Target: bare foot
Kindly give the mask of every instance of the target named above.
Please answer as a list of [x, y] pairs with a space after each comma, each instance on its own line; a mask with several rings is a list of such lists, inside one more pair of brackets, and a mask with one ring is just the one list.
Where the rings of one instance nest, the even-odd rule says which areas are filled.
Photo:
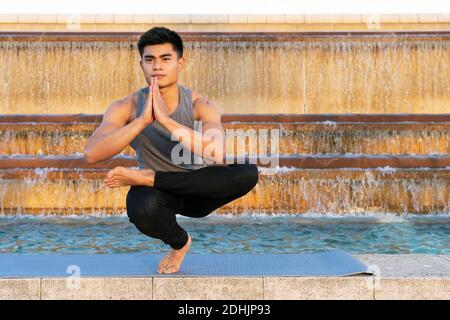
[[188, 251], [192, 241], [190, 236], [188, 233], [188, 240], [186, 244], [182, 248], [178, 250], [172, 249], [161, 261], [157, 270], [158, 273], [167, 274], [178, 272], [185, 256]]
[[154, 180], [154, 171], [150, 169], [146, 169], [138, 170], [122, 167], [116, 167], [108, 172], [105, 179], [103, 181], [108, 187], [113, 188], [125, 186], [153, 186]]

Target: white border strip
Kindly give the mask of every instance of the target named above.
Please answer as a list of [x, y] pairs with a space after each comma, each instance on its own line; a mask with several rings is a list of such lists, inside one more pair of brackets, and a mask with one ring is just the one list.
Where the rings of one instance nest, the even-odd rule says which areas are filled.
[[0, 9], [0, 14], [97, 14], [233, 14], [367, 14], [372, 13], [383, 14], [438, 13], [450, 13], [450, 1], [446, 0], [360, 0], [249, 0], [229, 0], [220, 2], [205, 0], [173, 0], [169, 3], [165, 0], [40, 0], [16, 0], [3, 3]]

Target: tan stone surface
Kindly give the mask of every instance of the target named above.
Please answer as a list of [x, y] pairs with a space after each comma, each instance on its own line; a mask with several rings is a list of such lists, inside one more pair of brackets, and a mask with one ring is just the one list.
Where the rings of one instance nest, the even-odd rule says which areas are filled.
[[[154, 26], [163, 24], [167, 27], [180, 31], [299, 31], [366, 30], [449, 30], [450, 14], [446, 13], [426, 14], [194, 14], [190, 15], [170, 14], [137, 14], [133, 15], [121, 14], [110, 15], [98, 14], [80, 15], [80, 31], [144, 31]], [[31, 14], [10, 14], [0, 16], [0, 30], [17, 31], [76, 31], [66, 25], [67, 15]]]
[[36, 300], [40, 299], [40, 278], [34, 279], [0, 279], [0, 300]]
[[179, 300], [191, 299], [196, 300], [208, 300], [219, 299], [240, 300], [263, 299], [263, 282], [262, 278], [255, 277], [250, 278], [242, 277], [204, 277], [192, 278], [188, 277], [166, 278], [155, 277], [153, 280], [153, 300], [171, 300], [169, 299]]
[[274, 277], [264, 277], [264, 299], [273, 300], [281, 299], [292, 300], [296, 300], [337, 299], [341, 300], [350, 299], [373, 300], [373, 285], [374, 277], [370, 276], [356, 276], [354, 277]]
[[375, 286], [375, 299], [378, 300], [450, 300], [450, 278], [379, 278]]
[[64, 300], [89, 300], [93, 299], [112, 300], [125, 300], [129, 299], [142, 300], [152, 300], [152, 278], [82, 278], [76, 283], [76, 279], [62, 278], [44, 278], [42, 282], [41, 296], [43, 300], [53, 299]]

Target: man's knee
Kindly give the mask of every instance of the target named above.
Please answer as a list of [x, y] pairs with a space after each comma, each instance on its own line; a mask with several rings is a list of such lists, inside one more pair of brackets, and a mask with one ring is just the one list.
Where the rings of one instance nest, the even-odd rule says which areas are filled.
[[157, 215], [158, 207], [160, 207], [161, 198], [160, 191], [156, 189], [148, 187], [140, 186], [135, 187], [131, 187], [127, 195], [126, 200], [127, 215], [128, 215], [130, 221], [134, 223], [139, 223], [150, 222], [155, 219]]
[[259, 179], [259, 175], [257, 166], [254, 164], [243, 164], [238, 166], [235, 174], [233, 177], [235, 181], [236, 184], [244, 191], [248, 191], [252, 189], [257, 183]]

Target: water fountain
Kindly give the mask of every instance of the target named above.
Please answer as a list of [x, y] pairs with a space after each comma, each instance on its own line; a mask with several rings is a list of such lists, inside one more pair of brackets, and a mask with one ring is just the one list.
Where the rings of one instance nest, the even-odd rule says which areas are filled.
[[[449, 149], [450, 125], [450, 35], [446, 32], [417, 34], [404, 32], [395, 34], [382, 32], [369, 34], [308, 33], [266, 34], [231, 34], [185, 33], [187, 67], [182, 76], [181, 82], [207, 95], [220, 106], [224, 114], [224, 128], [232, 133], [228, 138], [228, 147], [236, 144], [234, 133], [276, 129], [279, 133], [280, 168], [261, 168], [261, 180], [257, 187], [246, 196], [221, 209], [218, 213], [298, 213], [313, 212], [342, 214], [366, 212], [391, 213], [450, 213]], [[88, 35], [74, 33], [64, 35], [41, 34], [38, 42], [32, 34], [0, 35], [0, 71], [3, 86], [0, 92], [0, 137], [1, 211], [5, 214], [28, 212], [35, 214], [87, 214], [97, 212], [118, 214], [124, 211], [127, 188], [107, 191], [100, 182], [108, 169], [118, 165], [135, 166], [133, 150], [129, 147], [113, 159], [94, 165], [86, 164], [81, 157], [86, 140], [98, 125], [106, 105], [143, 85], [135, 43], [138, 35], [133, 33]], [[255, 155], [259, 151], [247, 141], [245, 152]]]

